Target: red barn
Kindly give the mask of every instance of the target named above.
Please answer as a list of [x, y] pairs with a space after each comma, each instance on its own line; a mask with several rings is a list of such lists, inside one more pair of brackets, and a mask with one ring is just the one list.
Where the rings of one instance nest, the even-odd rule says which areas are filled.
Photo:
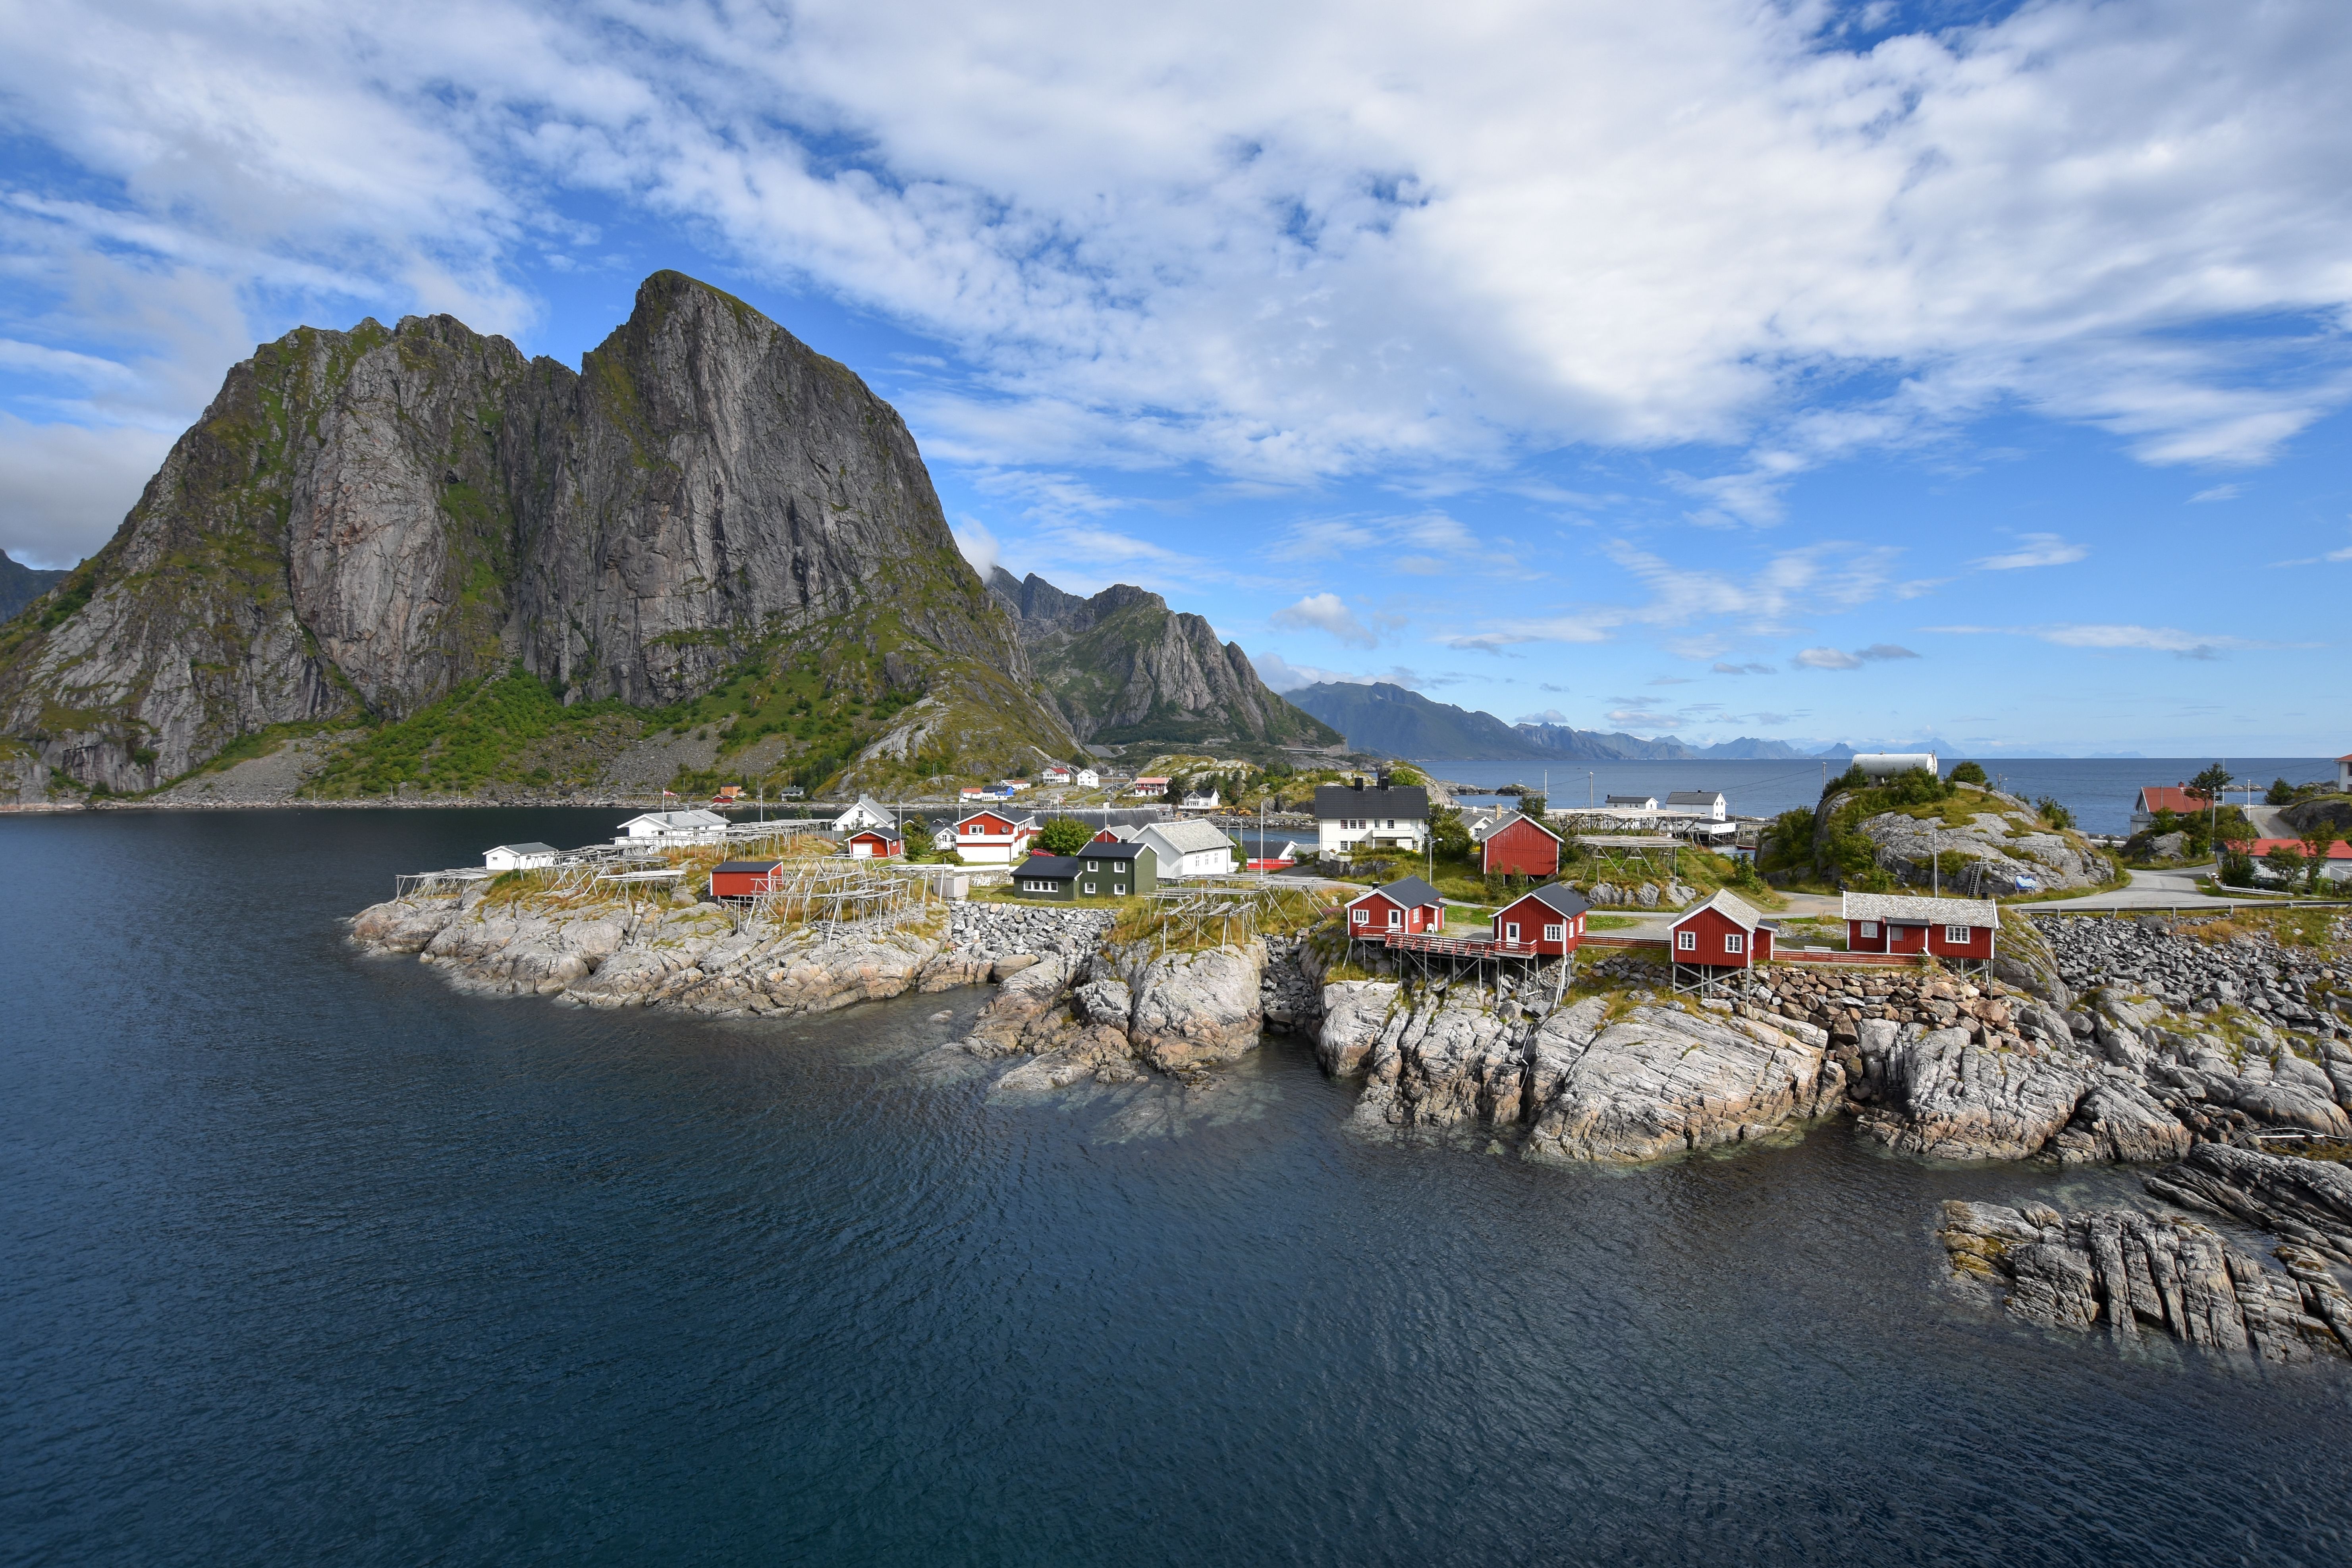
[[1496, 912], [1492, 921], [1495, 942], [1516, 949], [1531, 949], [1542, 956], [1563, 956], [1577, 950], [1583, 935], [1589, 901], [1570, 888], [1555, 884], [1535, 889]]
[[1444, 923], [1444, 900], [1436, 889], [1420, 877], [1409, 877], [1370, 890], [1344, 905], [1346, 930], [1350, 938], [1378, 939], [1390, 934], [1413, 934], [1442, 931]]
[[888, 829], [868, 828], [851, 834], [845, 841], [845, 848], [853, 858], [886, 858], [902, 855], [904, 851], [904, 839], [896, 832]]
[[727, 861], [715, 867], [711, 874], [710, 891], [715, 899], [745, 899], [756, 897], [770, 890], [772, 878], [781, 866], [781, 860], [761, 860]]
[[1707, 900], [1676, 919], [1669, 927], [1670, 955], [1675, 964], [1720, 968], [1746, 968], [1771, 961], [1774, 931], [1763, 923], [1758, 911], [1727, 891], [1719, 891]]
[[1900, 955], [1923, 953], [1969, 963], [1990, 963], [1993, 956], [1999, 920], [1999, 907], [1990, 900], [1846, 892], [1843, 899], [1842, 914], [1847, 924], [1849, 951]]
[[1558, 874], [1563, 839], [1539, 820], [1515, 814], [1488, 832], [1482, 843], [1482, 870], [1488, 875], [1512, 874], [1548, 879]]

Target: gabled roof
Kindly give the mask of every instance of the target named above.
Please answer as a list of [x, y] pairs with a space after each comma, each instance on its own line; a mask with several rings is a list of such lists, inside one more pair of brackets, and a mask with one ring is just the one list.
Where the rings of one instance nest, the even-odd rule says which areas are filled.
[[1842, 896], [1842, 918], [1850, 921], [1875, 921], [1897, 923], [1963, 925], [1972, 927], [1998, 927], [1999, 909], [1991, 900], [1937, 898], [1922, 896], [1847, 892]]
[[848, 834], [850, 839], [872, 837], [893, 843], [902, 842], [902, 833], [888, 827], [864, 827]]
[[534, 841], [523, 843], [497, 846], [488, 854], [500, 851], [526, 855], [550, 854], [560, 853], [553, 847], [541, 842]]
[[1719, 791], [1706, 790], [1678, 790], [1671, 792], [1665, 798], [1665, 804], [1682, 805], [1711, 805], [1725, 799]]
[[1671, 922], [1670, 929], [1680, 926], [1703, 912], [1712, 910], [1722, 915], [1747, 931], [1753, 931], [1762, 921], [1760, 913], [1727, 890], [1720, 890], [1705, 901]]
[[1212, 824], [1197, 820], [1148, 824], [1139, 832], [1156, 835], [1172, 850], [1179, 853], [1193, 853], [1222, 849], [1230, 851], [1234, 846], [1225, 833]]
[[[2286, 837], [2257, 838], [2242, 847], [2245, 853], [2258, 858], [2273, 848], [2282, 847], [2293, 847], [2308, 856], [2308, 847], [2299, 838]], [[2352, 842], [2338, 840], [2328, 845], [2326, 858], [2330, 860], [2352, 859]]]
[[1493, 824], [1478, 840], [1483, 843], [1517, 823], [1525, 823], [1560, 842], [1565, 842], [1563, 837], [1542, 821], [1513, 811]]
[[1373, 889], [1347, 902], [1349, 907], [1376, 895], [1386, 898], [1391, 902], [1405, 908], [1414, 908], [1443, 904], [1443, 896], [1430, 884], [1418, 876], [1402, 879]]
[[1420, 786], [1358, 787], [1346, 784], [1326, 784], [1316, 787], [1313, 813], [1318, 819], [1363, 817], [1425, 819], [1427, 815], [1427, 791]]
[[1657, 804], [1656, 796], [1644, 795], [1612, 795], [1605, 796], [1604, 804], [1609, 806], [1644, 808], [1654, 807]]
[[1097, 842], [1089, 843], [1079, 854], [1077, 858], [1116, 860], [1132, 860], [1143, 854], [1150, 853], [1157, 859], [1157, 851], [1150, 845], [1135, 841]]
[[1009, 823], [1016, 830], [1024, 827], [1034, 829], [1037, 825], [1034, 816], [1014, 816], [1012, 813], [1002, 810], [984, 809], [967, 814], [958, 819], [956, 825], [959, 829], [965, 824], [982, 816], [991, 816]]
[[2194, 815], [2205, 812], [2214, 804], [2209, 799], [2188, 791], [2184, 786], [2141, 786], [2137, 793], [2138, 809], [2152, 814], [2160, 810], [2168, 810], [2179, 815]]
[[713, 873], [763, 874], [772, 871], [782, 864], [780, 860], [767, 859], [763, 860], [733, 860], [723, 862], [713, 868]]
[[1500, 910], [1497, 915], [1530, 900], [1537, 901], [1569, 919], [1588, 911], [1592, 907], [1588, 900], [1572, 888], [1563, 884], [1551, 883], [1531, 889]]
[[676, 830], [727, 826], [729, 819], [702, 808], [642, 814], [622, 824], [625, 828], [642, 823], [651, 823], [664, 829]]
[[1078, 858], [1033, 854], [1013, 870], [1015, 877], [1032, 877], [1043, 879], [1068, 879], [1079, 874], [1080, 865]]

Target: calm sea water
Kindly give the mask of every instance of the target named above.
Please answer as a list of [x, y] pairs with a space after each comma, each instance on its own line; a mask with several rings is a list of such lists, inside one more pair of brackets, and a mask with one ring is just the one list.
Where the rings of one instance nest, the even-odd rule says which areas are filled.
[[[1843, 771], [1838, 763], [1820, 761], [1687, 761], [1569, 763], [1448, 761], [1423, 763], [1439, 778], [1489, 787], [1516, 783], [1538, 789], [1549, 784], [1552, 804], [1564, 806], [1598, 803], [1612, 794], [1664, 795], [1675, 789], [1718, 789], [1736, 815], [1764, 816], [1818, 804], [1824, 778]], [[2008, 790], [2032, 799], [2053, 795], [2072, 809], [2085, 832], [2126, 833], [2135, 794], [2141, 785], [2181, 784], [2217, 759], [2116, 759], [2005, 758], [1984, 761], [1986, 771]], [[2239, 778], [2255, 780], [2259, 790], [2279, 776], [2298, 783], [2334, 778], [2334, 762], [2309, 758], [2227, 759]], [[1959, 758], [1943, 758], [1946, 771]]]
[[9, 1007], [0, 1056], [0, 1559], [23, 1563], [2340, 1563], [2352, 1559], [2352, 1373], [2255, 1369], [2015, 1328], [1943, 1297], [1930, 1216], [1947, 1195], [2098, 1197], [2129, 1180], [2016, 1168], [1937, 1169], [1874, 1154], [1835, 1126], [1792, 1148], [1622, 1173], [1560, 1173], [1466, 1149], [1361, 1142], [1343, 1130], [1352, 1089], [1322, 1079], [1304, 1047], [1274, 1040], [1205, 1096], [1153, 1089], [1030, 1101], [924, 1059], [982, 1000], [978, 992], [872, 1006], [803, 1024], [720, 1023], [457, 997], [418, 964], [354, 957], [337, 923], [404, 869], [454, 862], [495, 841], [594, 837], [610, 814], [319, 811], [0, 820], [0, 949]]

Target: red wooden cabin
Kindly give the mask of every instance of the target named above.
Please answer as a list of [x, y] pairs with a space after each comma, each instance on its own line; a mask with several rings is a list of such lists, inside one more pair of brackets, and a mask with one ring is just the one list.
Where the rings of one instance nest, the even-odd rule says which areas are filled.
[[1846, 892], [1842, 900], [1842, 915], [1848, 926], [1848, 947], [1851, 952], [1908, 955], [1926, 954], [1970, 963], [1988, 963], [1993, 958], [1999, 918], [1998, 905], [1989, 900]]
[[745, 899], [756, 897], [770, 890], [771, 879], [781, 866], [781, 860], [725, 861], [712, 869], [709, 892], [717, 899]]
[[845, 841], [845, 850], [854, 858], [886, 858], [898, 856], [904, 853], [904, 843], [899, 835], [886, 829], [868, 828], [851, 834]]
[[1441, 931], [1444, 924], [1444, 900], [1436, 889], [1420, 877], [1408, 877], [1366, 892], [1344, 906], [1346, 930], [1350, 938], [1378, 939], [1390, 934], [1414, 934]]
[[1721, 891], [1675, 920], [1669, 927], [1669, 953], [1674, 963], [1715, 968], [1747, 968], [1772, 960], [1773, 930], [1763, 924], [1758, 911], [1727, 891]]
[[1488, 875], [1510, 874], [1543, 878], [1557, 876], [1563, 841], [1560, 836], [1536, 819], [1515, 815], [1488, 833], [1482, 844], [1482, 870]]
[[1589, 901], [1571, 889], [1555, 884], [1535, 889], [1496, 912], [1493, 919], [1493, 939], [1498, 943], [1518, 949], [1531, 948], [1543, 956], [1562, 956], [1576, 951], [1584, 934]]

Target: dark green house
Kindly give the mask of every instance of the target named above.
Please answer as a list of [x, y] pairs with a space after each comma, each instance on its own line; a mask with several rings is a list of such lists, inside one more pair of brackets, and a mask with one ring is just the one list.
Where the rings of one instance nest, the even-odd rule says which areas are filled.
[[1150, 846], [1137, 843], [1097, 840], [1072, 856], [1031, 855], [1012, 872], [1013, 890], [1025, 897], [1061, 901], [1076, 901], [1079, 899], [1120, 897], [1150, 892], [1156, 888], [1156, 853]]

